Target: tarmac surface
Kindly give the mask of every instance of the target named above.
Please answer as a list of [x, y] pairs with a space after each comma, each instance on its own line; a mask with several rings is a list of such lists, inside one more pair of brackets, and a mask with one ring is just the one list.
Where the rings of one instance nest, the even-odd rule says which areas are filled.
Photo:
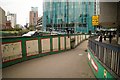
[[95, 78], [93, 73], [91, 69], [88, 64], [87, 59], [87, 53], [85, 51], [87, 48], [87, 43], [89, 42], [85, 41], [84, 42], [79, 45], [79, 46], [74, 49], [64, 52], [57, 54], [50, 55], [34, 59], [30, 60], [20, 63], [16, 64], [6, 68], [4, 68], [2, 74], [3, 74], [3, 78]]

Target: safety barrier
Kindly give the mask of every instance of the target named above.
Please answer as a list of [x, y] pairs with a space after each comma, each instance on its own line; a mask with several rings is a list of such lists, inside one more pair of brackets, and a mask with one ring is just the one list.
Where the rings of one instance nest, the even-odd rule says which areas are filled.
[[[70, 34], [72, 35], [67, 36], [69, 35], [61, 35], [47, 36], [31, 37], [26, 37], [10, 38], [3, 38], [2, 41], [1, 49], [2, 53], [2, 67], [6, 67], [17, 63], [31, 59], [36, 58], [47, 55], [59, 53], [70, 49], [74, 46], [75, 47], [81, 43], [81, 42], [89, 37], [89, 35], [81, 34]], [[74, 45], [71, 40], [74, 39]]]
[[97, 41], [93, 38], [91, 38], [90, 40], [89, 38], [88, 47], [88, 61], [94, 73], [97, 78], [110, 78], [114, 79], [116, 78], [120, 78], [120, 47], [119, 45], [115, 45], [104, 43], [99, 42]]

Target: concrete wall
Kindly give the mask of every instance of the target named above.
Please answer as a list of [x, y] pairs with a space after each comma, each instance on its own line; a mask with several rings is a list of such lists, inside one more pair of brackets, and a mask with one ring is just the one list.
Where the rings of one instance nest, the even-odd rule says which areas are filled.
[[[118, 4], [118, 25], [120, 25], [120, 1]], [[120, 29], [120, 26], [119, 27]]]
[[108, 26], [109, 27], [113, 27], [117, 26], [117, 2], [100, 2], [100, 18], [99, 19], [100, 25], [107, 27]]

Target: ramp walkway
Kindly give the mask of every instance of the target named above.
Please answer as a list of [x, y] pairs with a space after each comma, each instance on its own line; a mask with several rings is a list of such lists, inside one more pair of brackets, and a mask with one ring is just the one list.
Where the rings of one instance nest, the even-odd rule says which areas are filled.
[[5, 78], [95, 78], [93, 73], [91, 69], [88, 64], [87, 59], [87, 55], [85, 51], [87, 49], [87, 45], [88, 43], [89, 42], [85, 41], [84, 42], [79, 45], [79, 46], [74, 49], [64, 52], [58, 54], [50, 55], [34, 59], [30, 60], [20, 63], [13, 65], [9, 67], [4, 68], [2, 74], [4, 79]]

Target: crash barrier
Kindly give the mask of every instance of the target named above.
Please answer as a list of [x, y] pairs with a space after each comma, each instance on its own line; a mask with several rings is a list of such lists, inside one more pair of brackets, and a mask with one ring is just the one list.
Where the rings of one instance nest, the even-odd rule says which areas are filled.
[[119, 80], [120, 76], [120, 45], [116, 45], [104, 43], [96, 41], [95, 38], [89, 38], [88, 43], [88, 60], [89, 64], [95, 75], [98, 79], [104, 78], [104, 79], [106, 78], [116, 80], [117, 77]]
[[14, 38], [16, 37], [12, 38], [2, 38], [2, 43], [1, 47], [2, 55], [2, 66], [3, 68], [17, 63], [31, 59], [36, 58], [43, 56], [48, 55], [59, 53], [70, 49], [73, 48], [74, 48], [78, 45], [84, 40], [90, 37], [88, 36], [90, 35], [84, 34], [73, 34], [69, 35], [65, 34], [67, 35], [57, 35], [47, 36], [31, 37], [20, 37]]

